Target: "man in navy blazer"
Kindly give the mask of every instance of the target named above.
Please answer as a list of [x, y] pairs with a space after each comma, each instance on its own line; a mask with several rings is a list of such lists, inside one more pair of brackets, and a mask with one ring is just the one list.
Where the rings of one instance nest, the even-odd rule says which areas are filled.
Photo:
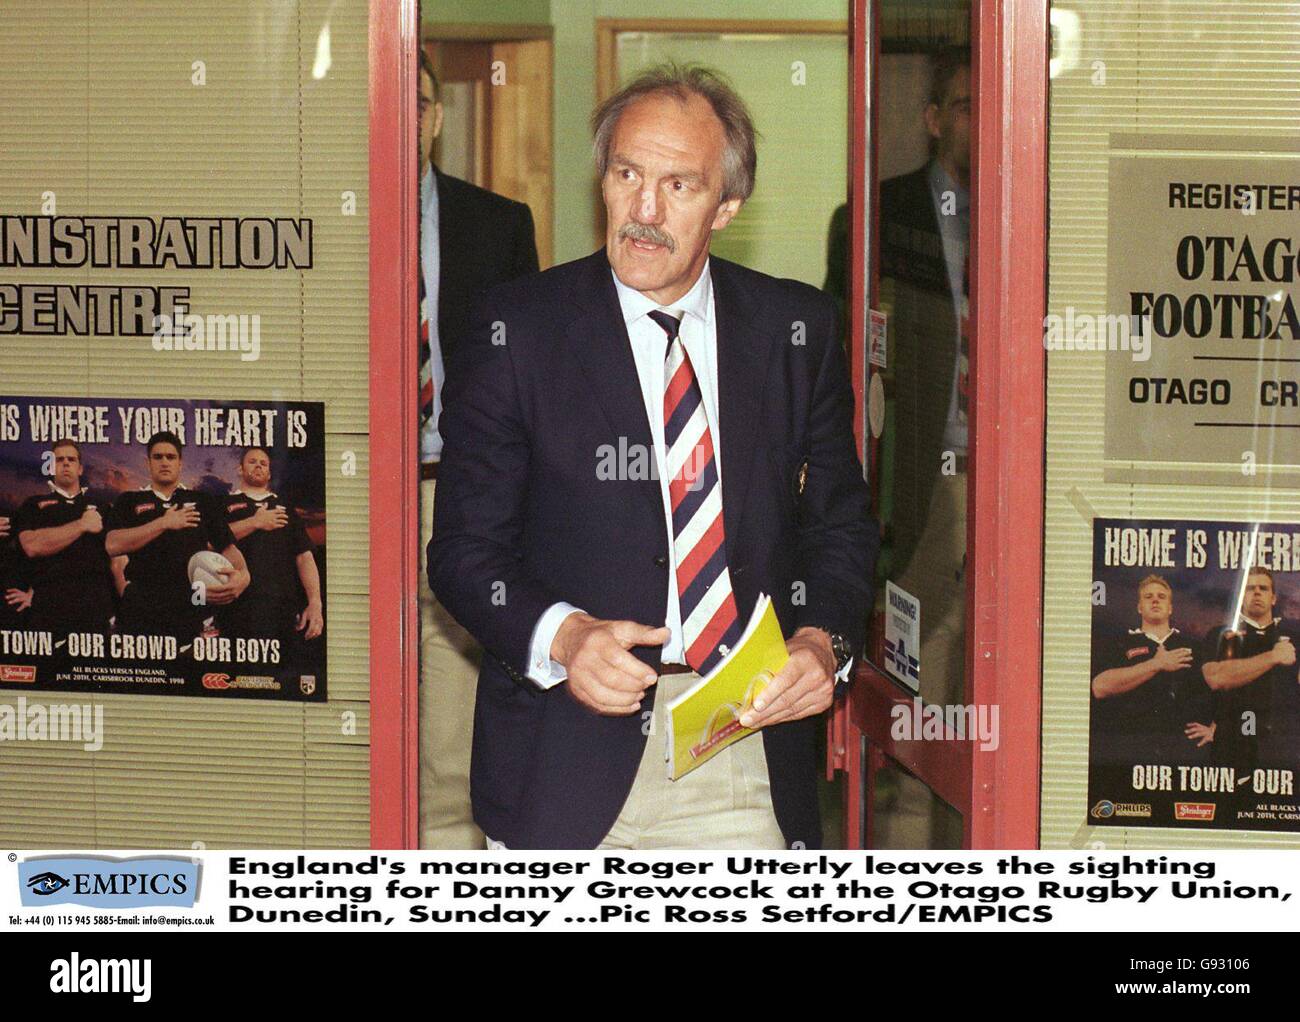
[[[437, 597], [486, 650], [478, 688], [471, 780], [475, 819], [490, 838], [512, 848], [821, 847], [814, 740], [820, 720], [864, 639], [877, 537], [852, 432], [853, 399], [832, 300], [802, 283], [772, 278], [709, 255], [711, 233], [728, 225], [752, 190], [756, 163], [753, 127], [743, 103], [723, 80], [703, 68], [664, 66], [646, 72], [604, 103], [593, 116], [597, 162], [608, 216], [606, 247], [596, 254], [490, 290], [476, 307], [469, 339], [450, 367], [441, 426], [444, 444], [427, 572]], [[725, 656], [763, 592], [774, 602], [791, 657], [744, 723], [760, 729], [675, 783], [666, 779], [664, 705]]]

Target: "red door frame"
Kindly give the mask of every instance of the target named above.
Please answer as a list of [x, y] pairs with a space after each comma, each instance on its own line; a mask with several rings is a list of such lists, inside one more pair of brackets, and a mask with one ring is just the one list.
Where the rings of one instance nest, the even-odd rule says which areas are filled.
[[977, 97], [973, 158], [977, 167], [973, 240], [975, 345], [987, 368], [975, 376], [976, 449], [968, 547], [975, 552], [967, 627], [974, 639], [968, 669], [976, 702], [999, 706], [1001, 740], [997, 750], [973, 753], [971, 813], [967, 829], [970, 847], [1006, 849], [1038, 847], [1040, 801], [1042, 589], [1046, 375], [1043, 323], [1046, 310], [1047, 236], [1047, 100], [1050, 44], [1048, 0], [983, 0], [973, 24]]
[[417, 377], [416, 347], [400, 340], [417, 336], [418, 200], [416, 136], [418, 0], [371, 0], [369, 28], [370, 405], [369, 424], [370, 514], [370, 824], [371, 847], [389, 849], [418, 847], [418, 589], [419, 495], [414, 389], [403, 384]]
[[[974, 848], [1032, 848], [1039, 842], [1043, 486], [1045, 361], [1041, 338], [1046, 299], [1046, 140], [1048, 65], [1048, 0], [974, 0], [973, 53], [976, 81], [973, 152], [977, 172], [972, 239], [976, 349], [973, 353], [975, 454], [970, 469], [973, 514], [969, 516], [968, 701], [1000, 707], [999, 748], [982, 752], [965, 743], [894, 743], [890, 736], [890, 708], [910, 698], [869, 664], [858, 669], [852, 703], [834, 714], [831, 763], [850, 772], [852, 790], [861, 772], [861, 738], [929, 783], [940, 796], [964, 811], [966, 846]], [[413, 396], [402, 382], [415, 378], [415, 348], [399, 339], [415, 335], [418, 228], [416, 212], [416, 106], [417, 0], [370, 0], [370, 485], [371, 845], [376, 848], [418, 847], [418, 484]], [[877, 35], [865, 30], [879, 0], [854, 0], [853, 194], [863, 196], [868, 165], [859, 126], [868, 115], [866, 43]], [[867, 304], [864, 282], [866, 207], [856, 200], [853, 209], [852, 329], [854, 388], [862, 412]], [[856, 798], [848, 799], [846, 821], [851, 839], [862, 825]], [[858, 440], [864, 442], [864, 415], [858, 414]]]
[[[981, 751], [968, 742], [895, 742], [890, 734], [892, 708], [913, 698], [869, 663], [859, 667], [850, 699], [837, 709], [832, 722], [828, 767], [846, 769], [846, 834], [850, 848], [870, 843], [870, 820], [861, 811], [872, 795], [874, 772], [886, 757], [902, 765], [962, 813], [967, 848], [1033, 848], [1039, 843], [1043, 476], [1046, 360], [1041, 339], [1046, 300], [1046, 112], [1049, 37], [1047, 0], [974, 0], [972, 23], [975, 187], [972, 238], [974, 350], [972, 354], [974, 451], [970, 471], [966, 702], [999, 707], [1000, 740], [996, 750]], [[875, 121], [868, 86], [878, 65], [878, 32], [868, 32], [868, 19], [877, 16], [879, 0], [856, 0], [853, 21], [853, 194], [870, 196], [871, 224], [878, 221], [878, 197], [869, 165], [868, 139], [857, 127]], [[866, 444], [863, 409], [868, 298], [876, 302], [874, 271], [879, 242], [868, 233], [867, 202], [853, 202], [853, 260], [851, 314], [852, 356], [859, 446]]]

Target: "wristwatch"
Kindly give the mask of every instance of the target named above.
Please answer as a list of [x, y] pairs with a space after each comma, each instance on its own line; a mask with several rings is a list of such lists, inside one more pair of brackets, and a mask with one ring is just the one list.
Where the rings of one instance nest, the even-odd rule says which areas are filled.
[[[827, 633], [830, 639], [833, 654], [836, 660], [835, 674], [840, 677], [855, 657], [851, 642], [841, 634], [821, 625], [812, 625]], [[842, 681], [848, 678], [841, 678]]]

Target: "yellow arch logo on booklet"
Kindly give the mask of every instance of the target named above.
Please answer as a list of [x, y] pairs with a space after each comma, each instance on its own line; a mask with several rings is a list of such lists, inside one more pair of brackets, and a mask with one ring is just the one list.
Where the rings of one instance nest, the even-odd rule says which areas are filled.
[[740, 718], [780, 670], [789, 657], [770, 597], [762, 594], [738, 643], [709, 674], [668, 704], [668, 771], [671, 779], [676, 780], [698, 767], [724, 749], [755, 731], [740, 724]]

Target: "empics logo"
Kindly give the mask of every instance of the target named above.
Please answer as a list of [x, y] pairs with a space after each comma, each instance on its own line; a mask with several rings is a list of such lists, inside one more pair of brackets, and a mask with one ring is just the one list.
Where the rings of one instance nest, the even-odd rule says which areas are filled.
[[47, 897], [69, 886], [69, 881], [65, 878], [51, 872], [42, 872], [28, 879], [27, 886], [33, 893], [40, 896]]
[[200, 865], [190, 859], [136, 858], [122, 860], [88, 857], [72, 858], [59, 857], [34, 859], [19, 863], [19, 882], [21, 902], [24, 906], [47, 906], [53, 904], [75, 904], [104, 909], [130, 909], [146, 906], [193, 908], [197, 896]]
[[50, 990], [55, 993], [95, 993], [130, 994], [135, 1002], [148, 1002], [151, 997], [151, 959], [82, 959], [79, 954], [73, 953], [67, 958], [56, 958], [50, 962]]

